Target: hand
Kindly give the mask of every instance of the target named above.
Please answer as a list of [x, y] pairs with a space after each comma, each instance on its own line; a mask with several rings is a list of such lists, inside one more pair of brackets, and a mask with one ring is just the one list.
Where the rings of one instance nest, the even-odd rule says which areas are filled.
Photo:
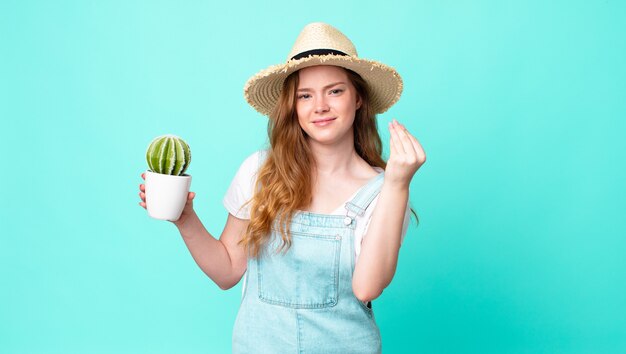
[[[193, 209], [193, 200], [195, 196], [195, 192], [188, 192], [188, 198], [183, 210], [179, 219], [175, 221], [170, 221], [178, 227], [184, 224], [185, 221], [189, 216], [196, 213]], [[145, 184], [140, 184], [139, 188], [140, 190], [139, 195], [142, 201], [139, 205], [146, 209]], [[141, 173], [141, 177], [145, 180], [145, 173]]]
[[418, 169], [426, 160], [426, 155], [420, 143], [408, 132], [404, 126], [399, 123], [395, 119], [389, 124], [390, 136], [390, 155], [385, 172], [385, 182], [396, 184], [402, 187], [408, 187], [413, 176]]

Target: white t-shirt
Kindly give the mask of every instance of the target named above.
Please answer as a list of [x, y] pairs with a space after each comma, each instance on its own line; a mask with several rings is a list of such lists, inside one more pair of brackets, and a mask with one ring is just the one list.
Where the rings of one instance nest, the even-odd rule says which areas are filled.
[[[244, 206], [242, 205], [253, 197], [254, 184], [256, 180], [256, 176], [259, 166], [260, 151], [257, 151], [244, 160], [234, 178], [223, 200], [223, 204], [230, 214], [241, 219], [250, 219], [250, 214], [249, 210], [250, 204]], [[361, 243], [369, 225], [370, 220], [378, 199], [377, 195], [368, 207], [363, 215], [355, 217], [356, 225], [354, 233], [355, 265], [361, 250]], [[401, 234], [401, 241], [404, 239], [410, 218], [410, 211], [408, 202]], [[330, 214], [337, 215], [346, 215], [345, 204]], [[380, 168], [374, 167], [379, 173], [384, 171]], [[357, 191], [345, 202], [349, 201], [356, 195]]]

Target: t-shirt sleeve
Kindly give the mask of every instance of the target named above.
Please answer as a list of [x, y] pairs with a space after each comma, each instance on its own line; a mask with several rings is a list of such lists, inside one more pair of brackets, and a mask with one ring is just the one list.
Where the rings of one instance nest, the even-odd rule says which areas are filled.
[[240, 166], [227, 191], [222, 201], [224, 206], [230, 214], [241, 219], [250, 219], [250, 205], [246, 204], [253, 196], [254, 186], [259, 165], [259, 150], [246, 158]]

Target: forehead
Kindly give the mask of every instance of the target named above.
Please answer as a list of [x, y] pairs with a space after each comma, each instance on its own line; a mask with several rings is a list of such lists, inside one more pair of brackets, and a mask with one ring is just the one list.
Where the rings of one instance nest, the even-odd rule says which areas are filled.
[[321, 85], [332, 82], [337, 82], [339, 81], [348, 82], [348, 76], [345, 69], [337, 66], [321, 65], [301, 69], [298, 73], [299, 77], [299, 87], [314, 85]]

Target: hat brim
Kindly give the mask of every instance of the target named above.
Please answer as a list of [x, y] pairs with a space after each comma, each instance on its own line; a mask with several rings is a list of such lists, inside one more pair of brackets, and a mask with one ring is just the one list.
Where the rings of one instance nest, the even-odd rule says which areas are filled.
[[339, 66], [353, 71], [360, 75], [369, 85], [371, 107], [374, 113], [383, 113], [399, 100], [403, 87], [402, 79], [395, 69], [379, 62], [350, 56], [334, 55], [324, 55], [322, 56], [311, 56], [296, 60], [292, 60], [284, 64], [271, 66], [261, 71], [249, 79], [244, 86], [244, 95], [248, 103], [261, 114], [269, 116], [276, 104], [285, 79], [292, 73], [303, 68], [319, 65], [330, 65]]

